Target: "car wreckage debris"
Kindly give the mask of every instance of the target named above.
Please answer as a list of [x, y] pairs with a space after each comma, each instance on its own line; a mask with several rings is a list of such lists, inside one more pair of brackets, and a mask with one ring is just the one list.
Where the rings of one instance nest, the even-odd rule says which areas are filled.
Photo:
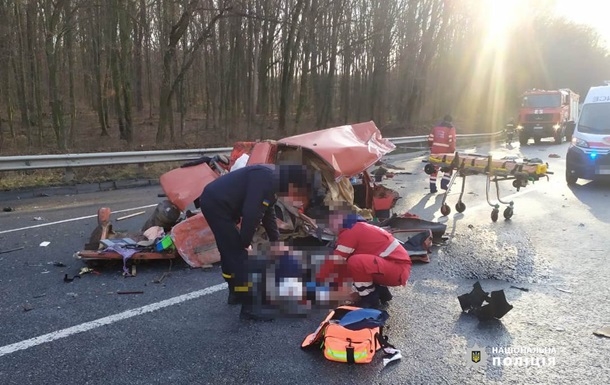
[[593, 332], [594, 335], [602, 337], [610, 338], [610, 326], [605, 326]]
[[71, 282], [76, 278], [80, 278], [78, 279], [82, 278], [78, 275], [74, 276], [71, 278], [70, 279], [67, 273], [66, 273], [63, 280], [65, 281], [63, 282]]
[[11, 249], [4, 250], [0, 250], [0, 254], [3, 254], [12, 252], [24, 249], [24, 247], [22, 246], [20, 247], [19, 247]]
[[[458, 296], [458, 299], [463, 312], [476, 315], [480, 321], [495, 319], [500, 319], [514, 307], [507, 302], [507, 301], [503, 290], [493, 291], [489, 294], [482, 289], [480, 282], [476, 282], [473, 286], [473, 290], [469, 293]], [[483, 303], [487, 301], [487, 305]]]

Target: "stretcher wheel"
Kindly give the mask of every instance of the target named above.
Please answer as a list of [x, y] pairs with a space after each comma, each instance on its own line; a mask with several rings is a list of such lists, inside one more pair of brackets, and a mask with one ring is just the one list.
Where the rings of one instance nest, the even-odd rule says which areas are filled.
[[436, 170], [435, 166], [429, 163], [427, 164], [426, 164], [424, 168], [424, 172], [428, 175], [430, 175], [437, 171]]
[[505, 219], [510, 219], [513, 215], [513, 208], [511, 207], [507, 207], [504, 211], [503, 215]]
[[466, 207], [466, 206], [463, 202], [459, 201], [460, 202], [457, 202], [455, 207], [457, 212], [461, 213], [465, 211]]
[[441, 208], [441, 212], [443, 216], [448, 216], [450, 214], [451, 210], [449, 206], [447, 204], [443, 204], [443, 206]]
[[498, 220], [499, 213], [499, 210], [496, 208], [495, 207], [492, 211], [491, 215], [491, 219], [494, 223], [495, 222]]

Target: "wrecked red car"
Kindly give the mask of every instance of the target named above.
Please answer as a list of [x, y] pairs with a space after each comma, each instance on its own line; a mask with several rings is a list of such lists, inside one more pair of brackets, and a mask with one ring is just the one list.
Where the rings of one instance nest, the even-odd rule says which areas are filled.
[[[367, 170], [387, 154], [395, 149], [394, 144], [383, 137], [373, 121], [357, 124], [340, 126], [277, 140], [235, 143], [230, 157], [214, 157], [169, 171], [160, 177], [160, 184], [167, 198], [157, 206], [156, 210], [143, 226], [141, 234], [114, 234], [111, 228], [109, 208], [102, 208], [98, 217], [98, 225], [85, 249], [76, 253], [75, 257], [85, 261], [121, 259], [168, 259], [180, 256], [193, 268], [210, 265], [220, 260], [213, 235], [199, 210], [189, 211], [190, 206], [198, 207], [198, 198], [206, 185], [235, 167], [265, 163], [294, 162], [305, 165], [315, 174], [317, 183], [308, 194], [275, 203], [278, 225], [283, 240], [325, 236], [317, 230], [314, 218], [317, 208], [310, 196], [317, 194], [319, 203], [327, 206], [333, 202], [345, 202], [354, 205], [359, 214], [369, 220], [385, 220], [385, 226], [397, 217], [390, 218], [390, 211], [399, 197], [398, 193], [373, 181]], [[401, 218], [414, 221], [398, 229], [397, 239], [402, 232], [409, 239], [411, 229], [422, 229], [419, 218]], [[265, 242], [262, 226], [254, 242]], [[164, 229], [151, 235], [146, 233], [146, 229]], [[434, 223], [435, 227], [441, 226], [444, 234], [444, 225]]]

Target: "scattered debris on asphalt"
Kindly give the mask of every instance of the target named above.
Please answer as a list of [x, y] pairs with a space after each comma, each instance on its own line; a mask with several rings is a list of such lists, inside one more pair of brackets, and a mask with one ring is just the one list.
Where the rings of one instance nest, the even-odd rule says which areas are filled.
[[120, 295], [137, 294], [142, 294], [145, 292], [141, 291], [119, 291], [116, 293]]
[[56, 267], [66, 267], [66, 265], [64, 263], [60, 262], [49, 262], [46, 264], [52, 265]]
[[405, 168], [404, 167], [400, 167], [389, 163], [384, 162], [380, 160], [381, 161], [378, 161], [373, 165], [378, 166], [384, 166], [390, 169], [399, 170], [405, 170]]
[[33, 305], [29, 304], [31, 303], [27, 303], [23, 305], [23, 308], [24, 312], [30, 311], [34, 309]]
[[41, 242], [39, 246], [41, 247], [45, 247], [49, 245], [51, 243], [48, 241], [45, 241]]
[[557, 290], [563, 292], [568, 293], [572, 293], [572, 291], [567, 289], [564, 289], [556, 287]]
[[3, 208], [3, 212], [11, 212], [15, 210], [11, 207], [7, 207], [9, 206]]
[[536, 248], [525, 232], [517, 228], [504, 229], [500, 232], [483, 225], [476, 225], [473, 230], [455, 233], [450, 241], [438, 251], [438, 261], [441, 271], [449, 277], [479, 280], [491, 279], [505, 281], [518, 286], [527, 286], [522, 284], [528, 284], [544, 282], [550, 277], [550, 262], [545, 256], [537, 253]]
[[22, 246], [20, 247], [15, 248], [6, 250], [0, 250], [0, 254], [3, 254], [12, 252], [24, 249], [24, 247]]
[[529, 292], [529, 289], [521, 287], [519, 287], [511, 285], [510, 288], [512, 288], [520, 290], [525, 292]]
[[24, 265], [30, 267], [41, 267], [44, 265], [40, 264], [32, 264], [29, 262], [24, 262]]
[[70, 279], [67, 273], [66, 273], [64, 277], [64, 282], [71, 282], [76, 278], [80, 278], [78, 279], [82, 278], [78, 275], [75, 276], [71, 278]]
[[41, 221], [44, 219], [41, 217], [34, 217], [33, 220], [36, 221]]
[[116, 221], [121, 221], [127, 219], [144, 214], [147, 212], [145, 211], [141, 211], [139, 212], [127, 215], [122, 217], [116, 218]]
[[41, 298], [46, 296], [46, 293], [43, 293], [35, 295], [34, 294], [33, 298]]
[[135, 277], [136, 275], [136, 267], [135, 265], [131, 265], [131, 268], [129, 269], [126, 267], [124, 267], [124, 271], [122, 272], [122, 276], [125, 277]]
[[604, 337], [610, 338], [610, 326], [605, 326], [593, 332], [594, 335]]
[[172, 274], [168, 272], [164, 272], [159, 278], [153, 279], [152, 283], [160, 283], [167, 277], [171, 275]]
[[552, 153], [551, 155], [550, 153], [548, 157], [551, 158], [560, 158], [562, 157], [558, 154]]
[[95, 270], [92, 268], [88, 267], [84, 267], [80, 269], [79, 274], [80, 275], [82, 275], [90, 273], [95, 273]]
[[[463, 312], [476, 315], [480, 321], [495, 319], [500, 319], [514, 307], [507, 302], [507, 301], [503, 290], [496, 291], [492, 291], [491, 295], [483, 290], [479, 281], [477, 281], [473, 286], [473, 290], [469, 293], [458, 296], [458, 299]], [[487, 304], [482, 304], [487, 301]]]

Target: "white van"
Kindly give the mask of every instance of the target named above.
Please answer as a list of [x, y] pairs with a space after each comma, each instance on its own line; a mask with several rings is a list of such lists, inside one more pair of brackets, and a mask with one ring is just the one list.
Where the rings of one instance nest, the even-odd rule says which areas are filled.
[[600, 179], [606, 177], [610, 178], [610, 85], [590, 87], [583, 104], [566, 157], [566, 182], [570, 185], [575, 184], [579, 178], [590, 180]]

